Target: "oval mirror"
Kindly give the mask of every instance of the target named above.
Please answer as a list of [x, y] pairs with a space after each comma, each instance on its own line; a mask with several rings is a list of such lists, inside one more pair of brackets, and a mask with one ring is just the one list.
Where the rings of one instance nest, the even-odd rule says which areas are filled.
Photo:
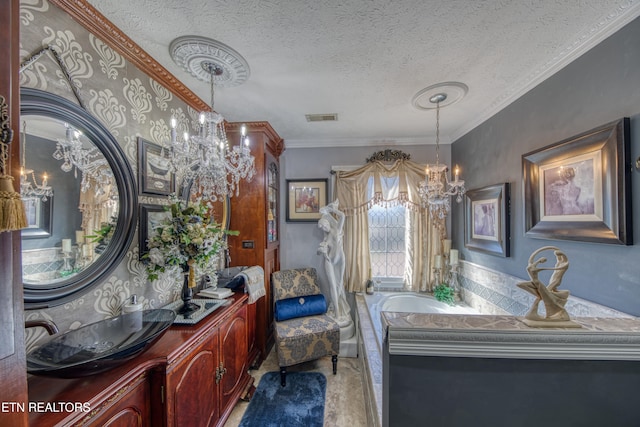
[[123, 151], [108, 129], [84, 109], [60, 96], [33, 89], [21, 88], [21, 99], [21, 191], [29, 225], [22, 231], [22, 273], [25, 307], [31, 309], [48, 307], [62, 304], [77, 297], [102, 280], [114, 270], [123, 258], [133, 238], [137, 213], [137, 192], [134, 184], [135, 178]]

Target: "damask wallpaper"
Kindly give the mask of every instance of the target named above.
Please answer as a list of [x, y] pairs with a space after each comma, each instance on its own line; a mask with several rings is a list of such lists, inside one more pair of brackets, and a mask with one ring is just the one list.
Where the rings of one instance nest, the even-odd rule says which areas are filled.
[[[78, 89], [80, 98], [88, 111], [109, 129], [124, 151], [133, 171], [137, 174], [137, 137], [161, 144], [170, 140], [170, 117], [177, 118], [179, 134], [196, 127], [198, 113], [169, 91], [70, 18], [65, 12], [44, 0], [21, 0], [20, 56], [22, 62], [46, 46], [52, 46], [59, 54]], [[26, 311], [24, 320], [51, 319], [63, 331], [119, 314], [122, 305], [135, 293], [146, 308], [157, 308], [177, 299], [183, 280], [174, 276], [152, 282], [147, 282], [144, 267], [139, 261], [138, 239], [135, 235], [124, 259], [105, 282], [99, 284], [69, 303], [46, 309]], [[48, 52], [20, 73], [20, 85], [57, 94], [78, 103], [52, 53]], [[26, 329], [27, 352], [36, 346], [47, 334], [42, 328]], [[169, 202], [165, 197], [139, 196], [139, 203], [159, 205]]]

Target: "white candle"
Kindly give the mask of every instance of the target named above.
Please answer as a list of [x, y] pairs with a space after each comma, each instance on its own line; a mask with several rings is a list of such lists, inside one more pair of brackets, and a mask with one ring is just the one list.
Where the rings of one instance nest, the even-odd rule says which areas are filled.
[[82, 253], [83, 257], [89, 257], [90, 254], [89, 249], [89, 245], [83, 245], [82, 248]]
[[451, 249], [452, 242], [450, 239], [447, 239], [443, 240], [443, 253], [449, 253], [449, 252]]
[[456, 265], [458, 262], [459, 258], [459, 254], [458, 250], [454, 249], [451, 249], [450, 252], [450, 265]]
[[84, 243], [84, 234], [83, 230], [76, 230], [76, 242], [77, 244], [81, 244]]
[[71, 239], [62, 239], [62, 250], [63, 252], [70, 253], [71, 251]]
[[436, 255], [435, 258], [435, 268], [441, 268], [442, 260], [442, 259], [441, 255]]

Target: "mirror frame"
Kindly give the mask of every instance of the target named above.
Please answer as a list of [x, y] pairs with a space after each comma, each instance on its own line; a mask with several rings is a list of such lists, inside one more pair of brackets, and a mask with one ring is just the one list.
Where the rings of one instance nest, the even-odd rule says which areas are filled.
[[103, 154], [112, 170], [118, 190], [119, 207], [115, 233], [110, 243], [98, 259], [86, 269], [64, 281], [43, 289], [42, 285], [23, 284], [25, 309], [40, 309], [60, 305], [77, 298], [80, 294], [85, 293], [105, 279], [121, 262], [133, 240], [136, 228], [138, 199], [135, 176], [123, 150], [108, 129], [87, 111], [63, 97], [51, 93], [29, 88], [20, 88], [20, 116], [39, 115], [64, 121], [81, 131]]

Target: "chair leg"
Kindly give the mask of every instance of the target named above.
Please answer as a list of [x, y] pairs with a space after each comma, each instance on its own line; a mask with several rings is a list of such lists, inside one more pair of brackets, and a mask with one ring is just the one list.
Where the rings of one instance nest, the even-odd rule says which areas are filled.
[[281, 386], [284, 387], [286, 386], [286, 367], [280, 367], [280, 374]]
[[336, 355], [332, 355], [333, 374], [336, 375], [337, 371], [337, 364], [338, 356]]

